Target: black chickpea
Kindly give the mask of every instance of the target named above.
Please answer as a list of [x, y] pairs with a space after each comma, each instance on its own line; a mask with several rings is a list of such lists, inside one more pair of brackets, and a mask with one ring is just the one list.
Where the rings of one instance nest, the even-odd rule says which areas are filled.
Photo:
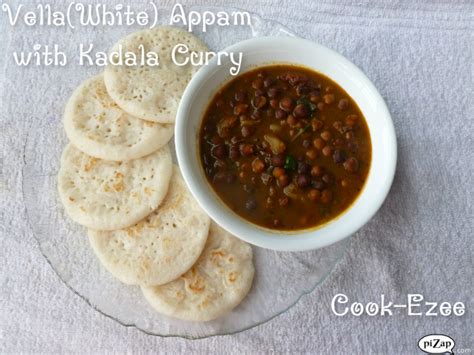
[[239, 148], [240, 148], [240, 153], [244, 156], [249, 156], [253, 154], [254, 150], [254, 149], [253, 145], [249, 144], [241, 144]]
[[352, 115], [348, 115], [345, 120], [346, 125], [350, 127], [354, 127], [358, 119], [358, 116], [354, 114], [350, 114]]
[[344, 152], [339, 149], [335, 149], [333, 153], [333, 159], [336, 164], [341, 164], [345, 161]]
[[234, 107], [233, 111], [234, 115], [239, 116], [247, 112], [249, 106], [246, 104], [240, 103], [235, 106]]
[[353, 157], [350, 157], [345, 161], [343, 165], [346, 170], [352, 173], [354, 173], [358, 171], [359, 167], [359, 163], [357, 159]]
[[313, 160], [317, 158], [317, 151], [313, 150], [315, 149], [311, 149], [306, 152], [306, 157], [311, 160]]
[[332, 155], [332, 151], [333, 151], [331, 147], [327, 146], [325, 146], [322, 150], [322, 154], [327, 157], [331, 156]]
[[274, 84], [275, 82], [275, 80], [269, 77], [268, 77], [264, 79], [263, 84], [265, 88], [267, 88]]
[[235, 145], [232, 145], [229, 150], [229, 157], [230, 159], [235, 161], [236, 160], [240, 157], [240, 154], [239, 147]]
[[284, 174], [286, 175], [281, 175], [278, 179], [278, 185], [281, 187], [285, 187], [290, 184], [290, 179], [288, 175]]
[[268, 102], [267, 103], [267, 98], [264, 96], [256, 96], [252, 101], [253, 106], [257, 109], [261, 109], [265, 107], [266, 106]]
[[283, 168], [276, 166], [278, 167], [273, 168], [273, 169], [272, 173], [274, 177], [278, 179], [279, 178], [281, 177], [279, 176], [285, 175], [285, 170]]
[[268, 89], [268, 97], [273, 99], [279, 96], [280, 92], [280, 89], [276, 87], [272, 87]]
[[300, 174], [305, 174], [310, 173], [311, 169], [311, 165], [308, 164], [304, 162], [300, 161], [297, 165], [297, 172]]
[[252, 161], [252, 168], [253, 172], [257, 173], [261, 173], [265, 168], [265, 164], [264, 163], [261, 159], [257, 158]]
[[332, 94], [327, 94], [323, 96], [323, 99], [324, 103], [329, 105], [333, 103], [334, 103], [335, 99], [335, 96]]
[[263, 80], [260, 78], [257, 79], [252, 82], [252, 87], [257, 90], [257, 89], [261, 89], [263, 86]]
[[322, 181], [328, 186], [332, 185], [333, 181], [333, 179], [331, 175], [327, 173], [322, 176]]
[[236, 92], [234, 98], [237, 102], [241, 102], [240, 103], [245, 101], [246, 97], [246, 93], [244, 91], [240, 90]]
[[283, 166], [285, 162], [285, 157], [281, 154], [276, 154], [278, 155], [273, 155], [271, 159], [271, 162], [274, 167], [283, 167]]
[[275, 110], [275, 118], [279, 120], [286, 119], [288, 115], [285, 111], [279, 108]]
[[320, 166], [317, 165], [313, 166], [311, 170], [311, 174], [313, 177], [317, 177], [322, 175], [324, 173], [324, 169]]
[[321, 120], [317, 119], [313, 119], [311, 122], [313, 132], [314, 131], [316, 131], [322, 128], [324, 124]]
[[309, 186], [311, 183], [311, 179], [309, 175], [307, 174], [298, 174], [296, 180], [297, 184], [300, 188], [304, 188]]
[[287, 118], [286, 122], [291, 126], [295, 126], [298, 122], [298, 121], [293, 115], [289, 115]]
[[259, 97], [265, 95], [265, 91], [262, 89], [257, 89], [254, 94], [255, 97]]
[[341, 138], [336, 138], [333, 143], [334, 147], [342, 147], [344, 144], [344, 140]]
[[342, 133], [341, 130], [342, 132], [343, 125], [342, 121], [338, 120], [333, 123], [333, 128]]
[[313, 145], [314, 147], [319, 150], [322, 150], [326, 144], [324, 140], [320, 138], [316, 138], [315, 140], [314, 138]]
[[280, 108], [286, 112], [290, 112], [292, 111], [294, 107], [294, 100], [288, 97], [285, 97], [280, 100]]
[[307, 118], [311, 113], [310, 109], [307, 105], [303, 104], [299, 104], [294, 108], [293, 113], [293, 115], [297, 118]]
[[247, 199], [246, 205], [246, 209], [249, 210], [254, 210], [257, 206], [257, 201], [256, 203], [255, 199], [249, 199], [248, 201]]
[[218, 159], [223, 159], [226, 155], [226, 149], [225, 145], [221, 144], [216, 146], [211, 150], [213, 156]]
[[322, 132], [321, 135], [320, 135], [323, 140], [327, 142], [328, 141], [331, 139], [332, 135], [330, 131], [326, 130]]
[[246, 125], [242, 127], [241, 130], [242, 137], [246, 138], [253, 134], [253, 128], [250, 126]]
[[323, 181], [321, 180], [314, 180], [316, 181], [312, 181], [312, 187], [319, 190], [323, 190], [325, 187], [325, 185]]
[[309, 97], [310, 101], [313, 103], [318, 103], [320, 99], [320, 95], [315, 93], [311, 93]]
[[317, 202], [320, 199], [321, 193], [319, 190], [315, 189], [311, 189], [308, 193], [308, 199], [313, 202]]
[[332, 200], [332, 194], [331, 190], [327, 189], [326, 189], [322, 191], [321, 196], [321, 202], [325, 204], [329, 204]]
[[349, 100], [345, 98], [344, 98], [340, 100], [339, 99], [338, 108], [341, 110], [347, 110], [349, 107]]

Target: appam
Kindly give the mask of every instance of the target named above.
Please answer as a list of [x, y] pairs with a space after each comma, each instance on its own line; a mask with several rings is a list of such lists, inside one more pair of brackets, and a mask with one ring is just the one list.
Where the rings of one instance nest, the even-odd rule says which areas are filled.
[[124, 162], [113, 162], [91, 157], [69, 144], [65, 148], [61, 157], [61, 164], [58, 175], [58, 189], [60, 198], [67, 214], [75, 222], [92, 229], [101, 230], [111, 230], [129, 227], [135, 224], [155, 210], [163, 200], [167, 192], [172, 170], [172, 161], [169, 147], [166, 145], [150, 155], [137, 159]]
[[145, 156], [155, 151], [167, 143], [172, 138], [174, 127], [170, 124], [161, 124], [140, 119], [132, 116], [121, 109], [108, 94], [103, 79], [103, 73], [85, 81], [74, 91], [65, 108], [63, 123], [67, 135], [72, 144], [83, 152], [94, 157], [107, 160], [120, 161], [135, 159]]
[[152, 307], [162, 314], [186, 320], [199, 321], [207, 321], [215, 319], [229, 312], [241, 302], [250, 290], [254, 275], [254, 267], [252, 257], [252, 248], [246, 243], [228, 233], [213, 222], [211, 223], [209, 235], [203, 252], [196, 263], [190, 270], [176, 280], [160, 286], [148, 287], [142, 287], [143, 294]]
[[[197, 37], [180, 28], [163, 26], [136, 32], [121, 39], [113, 46], [111, 53], [122, 59], [122, 65], [114, 65], [110, 64], [106, 67], [104, 77], [108, 93], [121, 108], [130, 114], [145, 120], [163, 123], [173, 123], [181, 97], [188, 83], [200, 66], [194, 66], [190, 63], [180, 66], [175, 63], [182, 63], [185, 54], [176, 53], [174, 61], [172, 55], [174, 47], [180, 43], [188, 47], [190, 53], [207, 51], [207, 46]], [[159, 59], [158, 65], [151, 65], [141, 58], [151, 52], [157, 54]], [[126, 53], [133, 53], [138, 59], [134, 65], [126, 65]]]
[[89, 240], [93, 250], [105, 268], [113, 275], [125, 284], [150, 286], [164, 284], [174, 280], [187, 271], [196, 261], [204, 248], [209, 232], [210, 219], [194, 199], [185, 184], [178, 167], [175, 165], [168, 193], [159, 208], [137, 224], [129, 228], [110, 231], [99, 231], [89, 230]]

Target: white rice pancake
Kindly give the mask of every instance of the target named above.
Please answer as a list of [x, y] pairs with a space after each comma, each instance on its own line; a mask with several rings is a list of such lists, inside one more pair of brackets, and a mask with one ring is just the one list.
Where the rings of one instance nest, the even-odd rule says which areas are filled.
[[89, 230], [89, 238], [92, 248], [105, 268], [121, 281], [127, 284], [136, 284], [148, 286], [160, 285], [174, 280], [187, 271], [196, 261], [202, 252], [208, 236], [210, 219], [194, 199], [185, 184], [178, 167], [175, 166], [168, 193], [159, 208], [137, 224], [129, 228], [112, 231], [99, 231]]
[[172, 164], [170, 150], [167, 145], [145, 157], [124, 162], [115, 162], [103, 160], [89, 156], [69, 144], [63, 152], [61, 159], [61, 165], [58, 175], [58, 185], [59, 195], [67, 213], [72, 220], [91, 229], [102, 230], [111, 230], [129, 227], [135, 224], [155, 210], [163, 200], [167, 192], [172, 170]]
[[[202, 52], [207, 51], [207, 47], [200, 39], [184, 30], [174, 27], [157, 27], [152, 29], [148, 29], [133, 33], [121, 39], [113, 47], [110, 52], [120, 54], [124, 62], [123, 65], [108, 65], [105, 70], [105, 84], [110, 95], [117, 104], [128, 113], [141, 119], [164, 123], [173, 123], [182, 94], [193, 74], [200, 68], [189, 63], [183, 66], [178, 66], [175, 62], [182, 63], [185, 55], [177, 53], [173, 62], [172, 54], [173, 48], [178, 44], [185, 44], [189, 50], [188, 57], [193, 52]], [[147, 65], [150, 63], [141, 63], [141, 59], [151, 52], [158, 54], [159, 65]], [[137, 55], [137, 65], [127, 65], [125, 61], [127, 51]], [[144, 53], [141, 49], [142, 45]]]
[[254, 267], [252, 257], [252, 248], [246, 243], [228, 233], [212, 221], [207, 242], [202, 254], [194, 266], [177, 280], [160, 286], [150, 287], [142, 287], [143, 294], [152, 307], [162, 314], [186, 320], [199, 321], [208, 321], [219, 317], [229, 312], [241, 302], [250, 290], [254, 274]]
[[136, 159], [147, 155], [157, 150], [168, 142], [173, 135], [174, 127], [170, 123], [166, 125], [139, 119], [128, 114], [117, 105], [108, 94], [103, 79], [104, 75], [100, 74], [83, 82], [74, 92], [67, 103], [64, 115], [64, 127], [67, 135], [73, 145], [88, 155], [106, 160], [121, 161]]

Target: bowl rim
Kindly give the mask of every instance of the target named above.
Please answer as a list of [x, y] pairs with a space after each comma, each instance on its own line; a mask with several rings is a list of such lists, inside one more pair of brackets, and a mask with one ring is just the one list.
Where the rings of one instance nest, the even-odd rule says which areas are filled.
[[[340, 54], [320, 44], [304, 39], [293, 37], [258, 37], [236, 43], [222, 50], [228, 52], [242, 52], [246, 50], [266, 46], [273, 42], [279, 49], [288, 46], [298, 46], [302, 48], [312, 47], [316, 50], [324, 52], [342, 64], [358, 78], [370, 91], [371, 97], [377, 101], [378, 108], [382, 110], [381, 115], [385, 120], [384, 125], [387, 133], [384, 137], [389, 153], [384, 156], [387, 168], [384, 172], [384, 178], [378, 186], [378, 193], [366, 208], [362, 219], [357, 221], [344, 232], [336, 235], [323, 237], [312, 235], [329, 225], [337, 224], [339, 219], [356, 205], [356, 201], [364, 195], [368, 181], [364, 184], [364, 188], [353, 203], [346, 210], [323, 225], [293, 232], [267, 229], [244, 219], [233, 212], [217, 195], [210, 186], [206, 178], [207, 189], [213, 192], [214, 198], [208, 198], [207, 193], [194, 177], [201, 172], [194, 171], [190, 166], [189, 160], [197, 157], [189, 157], [185, 147], [187, 130], [191, 127], [188, 121], [188, 112], [196, 94], [209, 76], [222, 69], [218, 67], [216, 57], [195, 74], [184, 91], [177, 111], [175, 127], [175, 146], [178, 163], [184, 179], [192, 194], [199, 204], [213, 220], [226, 230], [243, 240], [260, 247], [281, 251], [303, 251], [321, 248], [335, 243], [352, 235], [369, 221], [380, 208], [388, 194], [394, 178], [397, 158], [397, 145], [395, 131], [391, 115], [383, 98], [370, 80], [356, 65]], [[249, 70], [273, 64], [263, 62], [244, 70], [241, 74]], [[222, 212], [222, 206], [226, 206], [231, 217], [226, 216], [226, 212]], [[223, 85], [237, 76], [220, 81]], [[293, 62], [285, 63], [301, 66], [301, 63]], [[322, 73], [339, 84], [336, 80], [326, 73]], [[213, 95], [221, 87], [217, 86], [214, 90]], [[286, 62], [276, 60], [274, 64]], [[371, 173], [372, 167], [371, 162], [368, 179]], [[372, 142], [373, 133], [369, 127]], [[310, 69], [317, 71], [317, 69], [306, 66]], [[363, 109], [359, 107], [364, 114]]]

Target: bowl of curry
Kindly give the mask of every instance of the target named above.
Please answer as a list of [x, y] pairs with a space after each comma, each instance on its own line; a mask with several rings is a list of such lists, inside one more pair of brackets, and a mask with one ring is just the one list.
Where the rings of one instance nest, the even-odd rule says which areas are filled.
[[229, 75], [228, 64], [213, 62], [199, 71], [191, 81], [182, 97], [177, 116], [175, 132], [175, 142], [178, 161], [187, 185], [204, 210], [221, 226], [237, 236], [255, 245], [276, 250], [298, 251], [319, 248], [336, 242], [356, 232], [376, 213], [387, 195], [393, 179], [396, 162], [396, 140], [392, 121], [384, 101], [369, 79], [351, 62], [328, 48], [302, 39], [286, 37], [264, 37], [241, 42], [225, 50], [243, 53], [244, 63], [240, 73], [235, 76]]

